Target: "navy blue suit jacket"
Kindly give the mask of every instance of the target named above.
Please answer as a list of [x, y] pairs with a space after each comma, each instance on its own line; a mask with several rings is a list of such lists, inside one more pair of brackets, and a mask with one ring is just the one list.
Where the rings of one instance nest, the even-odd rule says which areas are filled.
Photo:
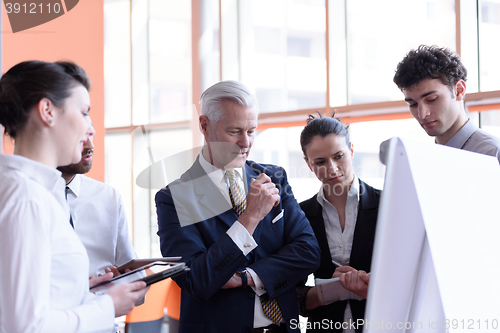
[[[294, 197], [283, 169], [273, 165], [265, 165], [247, 161], [244, 167], [247, 185], [261, 173], [267, 174], [277, 186], [280, 191], [281, 200], [259, 224], [255, 230], [253, 236], [258, 246], [246, 257], [226, 233], [229, 228], [238, 218], [219, 190], [208, 177], [197, 160], [190, 169], [177, 180], [158, 192], [155, 198], [157, 209], [161, 252], [163, 256], [181, 256], [190, 268], [190, 272], [174, 278], [182, 290], [181, 297], [181, 313], [179, 327], [179, 333], [191, 332], [196, 333], [205, 332], [222, 333], [251, 332], [253, 327], [255, 294], [250, 287], [220, 289], [236, 272], [250, 266], [260, 278], [265, 286], [268, 298], [276, 298], [291, 333], [290, 319], [298, 319], [298, 306], [295, 285], [318, 267], [320, 259], [319, 246], [309, 223]], [[283, 217], [272, 222], [283, 210]]]

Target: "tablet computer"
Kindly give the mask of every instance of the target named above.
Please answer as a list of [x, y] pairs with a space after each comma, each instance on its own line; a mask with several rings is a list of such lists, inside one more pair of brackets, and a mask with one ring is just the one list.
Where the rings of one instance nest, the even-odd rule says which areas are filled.
[[117, 266], [118, 271], [122, 274], [124, 274], [126, 269], [134, 270], [148, 264], [155, 262], [177, 262], [182, 258], [180, 257], [164, 257], [162, 258], [153, 258], [137, 259], [133, 259], [122, 265], [118, 267]]
[[[150, 263], [134, 270], [113, 278], [108, 281], [99, 284], [91, 288], [90, 291], [96, 294], [104, 294], [112, 287], [119, 284], [125, 284], [137, 281], [144, 281], [148, 285], [161, 281], [169, 277], [172, 277], [189, 271], [189, 268], [182, 262], [166, 262], [156, 262]], [[151, 270], [154, 274], [144, 277], [146, 275], [145, 270], [147, 269]]]

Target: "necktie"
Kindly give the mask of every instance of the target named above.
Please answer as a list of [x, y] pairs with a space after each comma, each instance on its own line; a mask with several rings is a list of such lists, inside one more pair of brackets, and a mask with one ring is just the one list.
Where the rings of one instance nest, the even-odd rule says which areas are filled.
[[227, 170], [226, 173], [229, 183], [229, 191], [231, 202], [233, 209], [239, 217], [244, 212], [246, 208], [246, 197], [243, 190], [238, 185], [236, 181], [234, 171], [232, 170]]
[[279, 325], [284, 322], [283, 318], [282, 313], [276, 300], [277, 299], [265, 300], [261, 297], [260, 299], [264, 313], [268, 318], [272, 320], [275, 324]]
[[[243, 191], [236, 181], [234, 171], [232, 170], [227, 170], [226, 173], [229, 183], [229, 191], [231, 202], [233, 209], [239, 217], [245, 210], [246, 208], [246, 197]], [[276, 324], [278, 325], [282, 322], [284, 322], [282, 314], [276, 299], [266, 300], [260, 298], [264, 314]]]
[[[67, 196], [69, 188], [67, 185], [65, 188], [65, 197], [67, 201]], [[74, 228], [74, 226], [71, 214], [70, 212], [70, 223], [73, 228]]]

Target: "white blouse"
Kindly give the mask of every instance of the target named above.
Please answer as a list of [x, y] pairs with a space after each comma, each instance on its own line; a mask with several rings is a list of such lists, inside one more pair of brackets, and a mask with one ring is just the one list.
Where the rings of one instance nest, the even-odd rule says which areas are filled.
[[69, 223], [69, 212], [64, 195], [64, 181], [59, 171], [21, 156], [0, 154], [0, 332], [51, 332], [103, 332], [108, 333], [114, 328], [114, 306], [110, 295], [97, 296], [89, 292], [88, 272], [89, 264], [85, 249]]
[[[336, 209], [325, 197], [322, 185], [317, 197], [317, 200], [323, 208], [322, 212], [325, 225], [325, 230], [332, 260], [344, 265], [349, 265], [358, 211], [359, 199], [359, 180], [355, 174], [354, 179], [351, 187], [348, 193], [345, 210], [345, 227], [343, 232], [341, 228], [339, 216]], [[345, 308], [344, 318], [344, 322], [350, 323], [353, 319], [349, 302]], [[355, 294], [344, 289], [341, 295], [349, 294], [350, 298], [359, 299]], [[355, 333], [354, 329], [349, 326], [343, 329], [343, 333]]]

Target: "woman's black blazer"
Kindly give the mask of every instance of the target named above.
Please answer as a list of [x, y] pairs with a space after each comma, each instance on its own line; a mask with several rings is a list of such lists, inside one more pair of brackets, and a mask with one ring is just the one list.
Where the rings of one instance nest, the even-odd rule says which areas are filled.
[[[350, 259], [350, 266], [358, 270], [370, 271], [376, 225], [380, 195], [381, 191], [374, 188], [359, 180], [359, 188], [360, 194], [357, 217]], [[321, 252], [321, 262], [320, 266], [314, 273], [315, 278], [331, 278], [334, 272], [336, 267], [332, 262], [326, 235], [324, 222], [322, 212], [322, 206], [317, 202], [317, 194], [311, 198], [300, 203], [301, 207], [309, 221], [313, 229], [319, 244]], [[344, 312], [348, 301], [340, 301], [329, 305], [323, 306], [309, 312], [308, 320], [312, 326], [315, 322], [324, 323], [324, 319], [328, 319], [328, 323], [343, 322]], [[364, 314], [366, 301], [349, 300], [354, 321], [364, 318]], [[342, 330], [324, 330], [320, 328], [319, 330], [313, 329], [307, 332], [323, 332], [327, 331], [336, 332], [342, 332]], [[317, 328], [323, 325], [316, 324]]]

